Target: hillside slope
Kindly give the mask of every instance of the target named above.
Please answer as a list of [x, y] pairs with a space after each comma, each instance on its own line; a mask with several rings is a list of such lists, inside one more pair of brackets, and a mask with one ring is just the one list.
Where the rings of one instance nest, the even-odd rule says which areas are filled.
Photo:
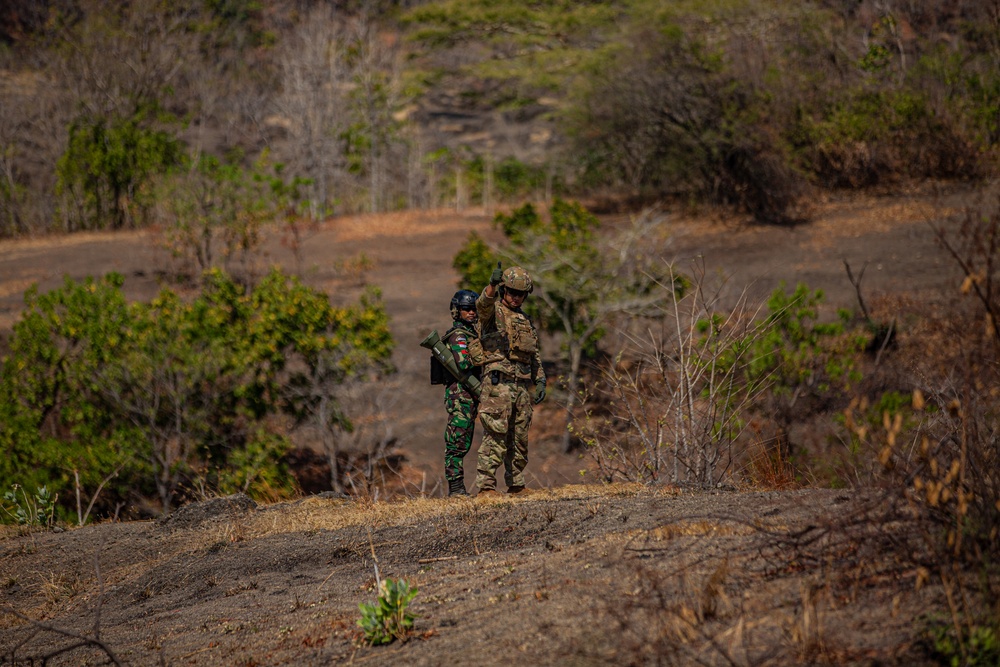
[[[487, 501], [417, 499], [391, 504], [312, 497], [292, 503], [259, 507], [240, 495], [190, 505], [163, 522], [109, 523], [66, 532], [11, 536], [0, 541], [0, 658], [4, 663], [76, 665], [102, 663], [112, 654], [121, 664], [210, 665], [447, 664], [522, 661], [532, 664], [810, 664], [927, 664], [915, 641], [922, 626], [917, 616], [942, 604], [940, 590], [920, 586], [919, 571], [907, 563], [909, 525], [904, 515], [877, 497], [840, 491], [682, 493], [669, 489], [573, 486]], [[374, 648], [356, 645], [358, 603], [372, 600], [375, 564], [383, 577], [404, 578], [420, 589], [411, 609], [418, 615], [412, 641]]]

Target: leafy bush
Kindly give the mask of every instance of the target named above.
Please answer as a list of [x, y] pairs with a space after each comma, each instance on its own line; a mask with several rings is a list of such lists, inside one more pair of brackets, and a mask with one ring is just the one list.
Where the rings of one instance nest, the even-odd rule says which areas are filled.
[[142, 226], [151, 201], [149, 190], [153, 177], [180, 163], [182, 154], [180, 142], [167, 131], [153, 126], [146, 118], [148, 113], [140, 112], [131, 117], [119, 119], [81, 118], [69, 130], [69, 145], [57, 165], [58, 181], [57, 193], [67, 194], [66, 215], [69, 221], [69, 229], [94, 229]]
[[[188, 303], [167, 289], [150, 302], [127, 304], [121, 291], [123, 279], [114, 273], [99, 281], [74, 282], [68, 279], [62, 288], [41, 295], [31, 289], [26, 296], [26, 311], [14, 329], [9, 353], [0, 363], [0, 444], [9, 455], [0, 460], [0, 483], [46, 487], [66, 498], [68, 488], [96, 494], [103, 487], [106, 506], [138, 496], [155, 496], [163, 513], [198, 489], [281, 497], [292, 493], [295, 485], [281, 459], [289, 444], [279, 418], [281, 414], [310, 415], [318, 398], [328, 397], [337, 383], [373, 368], [385, 368], [393, 346], [386, 315], [377, 291], [370, 292], [355, 306], [334, 309], [326, 296], [275, 270], [253, 288], [243, 287], [218, 269], [206, 274], [202, 292]], [[304, 394], [297, 390], [321, 369], [327, 382], [319, 393]]]
[[405, 641], [411, 633], [415, 615], [408, 610], [410, 604], [419, 591], [416, 586], [411, 586], [403, 579], [397, 581], [387, 578], [380, 582], [378, 597], [374, 603], [360, 603], [361, 618], [356, 622], [362, 629], [366, 641], [372, 645], [384, 645], [396, 640]]

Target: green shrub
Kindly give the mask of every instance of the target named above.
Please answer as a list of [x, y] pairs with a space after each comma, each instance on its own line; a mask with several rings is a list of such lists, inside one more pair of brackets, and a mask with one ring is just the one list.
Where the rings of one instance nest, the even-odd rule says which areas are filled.
[[365, 640], [372, 645], [381, 645], [390, 643], [395, 640], [405, 641], [411, 633], [415, 616], [407, 610], [418, 592], [417, 586], [411, 586], [404, 580], [395, 581], [387, 578], [380, 582], [378, 597], [374, 603], [360, 603], [361, 618], [356, 622], [363, 632]]
[[[186, 489], [199, 488], [226, 493], [238, 490], [259, 498], [288, 497], [295, 485], [281, 460], [289, 445], [280, 415], [311, 416], [319, 399], [330, 400], [337, 383], [372, 369], [387, 370], [393, 344], [378, 290], [369, 290], [355, 306], [332, 308], [328, 297], [275, 270], [252, 288], [243, 287], [222, 271], [205, 273], [203, 291], [188, 303], [168, 289], [148, 303], [125, 303], [122, 277], [112, 274], [101, 281], [72, 282], [44, 295], [28, 290], [26, 311], [15, 327], [9, 354], [0, 361], [0, 447], [8, 454], [0, 459], [0, 487], [14, 483], [47, 488], [67, 499], [79, 488], [85, 494], [103, 488], [104, 508], [136, 495], [156, 498], [165, 513], [185, 498]], [[301, 390], [321, 372], [325, 383], [308, 393]]]
[[955, 667], [986, 667], [1000, 664], [1000, 639], [994, 626], [986, 625], [974, 625], [969, 628], [963, 628], [964, 632], [960, 637], [952, 623], [936, 622], [928, 625], [923, 633], [922, 642], [937, 664]]
[[147, 112], [141, 111], [131, 117], [118, 119], [80, 118], [69, 130], [69, 143], [57, 166], [58, 184], [56, 193], [68, 195], [66, 213], [71, 229], [100, 229], [142, 225], [152, 200], [148, 191], [153, 177], [182, 162], [181, 143], [166, 130], [152, 127]]
[[[543, 190], [546, 182], [546, 172], [544, 167], [529, 165], [513, 157], [505, 157], [493, 166], [492, 183], [494, 199], [499, 201], [529, 198]], [[474, 199], [486, 197], [487, 161], [481, 156], [477, 156], [468, 163], [467, 170], [471, 183], [471, 195]]]
[[55, 518], [57, 496], [53, 496], [46, 486], [38, 487], [33, 495], [29, 495], [21, 485], [13, 484], [11, 490], [4, 493], [3, 499], [10, 506], [2, 506], [3, 511], [9, 516], [13, 518], [17, 524], [32, 527], [47, 527], [51, 526]]

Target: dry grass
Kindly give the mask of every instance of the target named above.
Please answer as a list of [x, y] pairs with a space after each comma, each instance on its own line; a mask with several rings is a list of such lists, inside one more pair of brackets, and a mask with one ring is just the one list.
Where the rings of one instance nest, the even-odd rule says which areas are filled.
[[212, 541], [232, 542], [238, 533], [240, 541], [274, 534], [323, 530], [337, 530], [350, 527], [371, 526], [384, 527], [410, 525], [414, 523], [461, 517], [468, 514], [470, 508], [480, 504], [525, 504], [555, 500], [599, 499], [603, 497], [634, 497], [640, 494], [667, 497], [675, 496], [680, 492], [670, 487], [647, 488], [639, 484], [613, 484], [609, 485], [574, 485], [538, 490], [531, 494], [515, 496], [502, 495], [488, 499], [415, 498], [391, 502], [376, 502], [366, 498], [352, 501], [308, 497], [298, 501], [266, 507], [242, 519], [239, 528], [232, 522], [226, 524]]
[[644, 531], [643, 535], [650, 541], [670, 541], [680, 537], [691, 537], [710, 536], [714, 537], [738, 535], [751, 535], [758, 530], [749, 525], [734, 523], [724, 523], [713, 520], [697, 520], [691, 521], [683, 520], [677, 522], [657, 527], [649, 531]]
[[795, 471], [788, 459], [783, 456], [777, 439], [767, 439], [755, 438], [746, 452], [747, 459], [742, 470], [741, 478], [749, 481], [751, 488], [774, 490], [795, 488], [798, 484], [795, 478]]

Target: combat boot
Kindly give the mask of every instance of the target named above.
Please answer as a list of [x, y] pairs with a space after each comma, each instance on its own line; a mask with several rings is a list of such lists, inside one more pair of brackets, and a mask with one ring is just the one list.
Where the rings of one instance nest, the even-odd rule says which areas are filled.
[[456, 479], [454, 480], [449, 480], [449, 496], [467, 496], [469, 495], [465, 488], [463, 479]]

